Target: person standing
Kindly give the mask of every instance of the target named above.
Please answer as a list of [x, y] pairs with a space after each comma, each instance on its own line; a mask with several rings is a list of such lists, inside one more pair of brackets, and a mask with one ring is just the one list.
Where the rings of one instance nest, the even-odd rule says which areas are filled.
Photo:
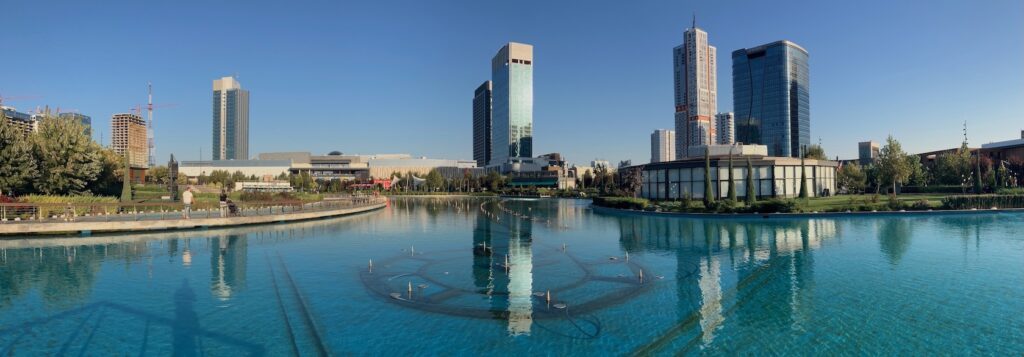
[[228, 197], [227, 193], [225, 189], [222, 189], [219, 198], [220, 215], [222, 218], [227, 217], [227, 209], [228, 205], [227, 203]]
[[189, 186], [182, 195], [182, 201], [184, 205], [183, 212], [183, 219], [190, 219], [191, 206], [192, 206], [194, 200], [192, 190], [192, 186]]

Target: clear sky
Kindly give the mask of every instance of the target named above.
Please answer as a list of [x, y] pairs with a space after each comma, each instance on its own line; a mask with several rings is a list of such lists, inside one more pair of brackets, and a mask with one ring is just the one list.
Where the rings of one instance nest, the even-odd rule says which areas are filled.
[[854, 158], [858, 141], [896, 136], [910, 152], [959, 146], [962, 122], [968, 121], [971, 144], [1019, 138], [1024, 125], [1024, 0], [958, 1], [511, 1], [200, 1], [192, 2], [7, 0], [0, 7], [0, 96], [31, 97], [6, 103], [23, 110], [46, 104], [92, 115], [95, 137], [109, 143], [109, 117], [146, 101], [146, 81], [154, 83], [155, 102], [177, 106], [156, 112], [157, 162], [166, 162], [170, 152], [185, 159], [210, 158], [212, 79], [234, 74], [251, 93], [250, 156], [269, 151], [294, 151], [362, 153], [410, 153], [417, 156], [472, 159], [471, 102], [474, 88], [490, 77], [490, 59], [508, 40], [535, 45], [534, 153], [561, 152], [574, 164], [594, 159], [648, 161], [650, 131], [673, 126], [672, 48], [680, 43], [694, 13], [719, 53], [718, 111], [732, 111], [731, 51], [782, 39], [792, 40], [810, 52], [812, 142], [822, 141], [828, 155]]

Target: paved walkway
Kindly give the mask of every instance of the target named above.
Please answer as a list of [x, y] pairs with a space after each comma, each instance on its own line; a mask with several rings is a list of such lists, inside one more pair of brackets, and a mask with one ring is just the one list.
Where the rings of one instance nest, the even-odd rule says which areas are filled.
[[206, 228], [294, 221], [331, 217], [367, 212], [385, 207], [387, 201], [380, 200], [373, 202], [349, 206], [295, 210], [287, 210], [283, 212], [279, 209], [270, 214], [270, 210], [243, 212], [243, 216], [220, 218], [218, 212], [193, 212], [192, 219], [180, 219], [180, 212], [150, 213], [135, 215], [120, 215], [77, 217], [74, 222], [54, 221], [33, 221], [7, 222], [0, 225], [0, 236], [76, 234], [83, 234], [107, 232], [126, 232], [183, 229]]

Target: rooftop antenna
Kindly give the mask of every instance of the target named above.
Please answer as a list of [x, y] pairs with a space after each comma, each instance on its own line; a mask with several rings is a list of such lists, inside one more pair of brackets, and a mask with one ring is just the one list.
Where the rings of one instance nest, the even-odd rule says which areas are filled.
[[695, 29], [696, 29], [696, 16], [694, 11], [693, 13], [692, 28]]
[[148, 126], [147, 138], [148, 144], [148, 153], [149, 155], [148, 160], [151, 167], [155, 166], [155, 157], [154, 153], [155, 149], [154, 138], [154, 121], [153, 116], [154, 108], [152, 98], [152, 86], [151, 82], [147, 82], [148, 100], [147, 108], [148, 116], [147, 122]]

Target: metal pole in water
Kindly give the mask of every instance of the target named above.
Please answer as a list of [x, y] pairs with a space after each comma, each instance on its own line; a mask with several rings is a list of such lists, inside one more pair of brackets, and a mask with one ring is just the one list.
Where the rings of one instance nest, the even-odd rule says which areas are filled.
[[369, 259], [368, 269], [370, 273], [372, 273], [373, 265], [372, 259]]
[[625, 261], [627, 261], [628, 263], [629, 257], [628, 251], [626, 252], [625, 253]]
[[639, 271], [639, 280], [641, 284], [644, 282], [643, 270], [641, 268]]
[[412, 291], [413, 293], [411, 282], [410, 280], [408, 283], [408, 295], [410, 300], [412, 297]]
[[547, 290], [546, 295], [546, 301], [550, 306], [551, 299], [551, 295], [550, 290]]

